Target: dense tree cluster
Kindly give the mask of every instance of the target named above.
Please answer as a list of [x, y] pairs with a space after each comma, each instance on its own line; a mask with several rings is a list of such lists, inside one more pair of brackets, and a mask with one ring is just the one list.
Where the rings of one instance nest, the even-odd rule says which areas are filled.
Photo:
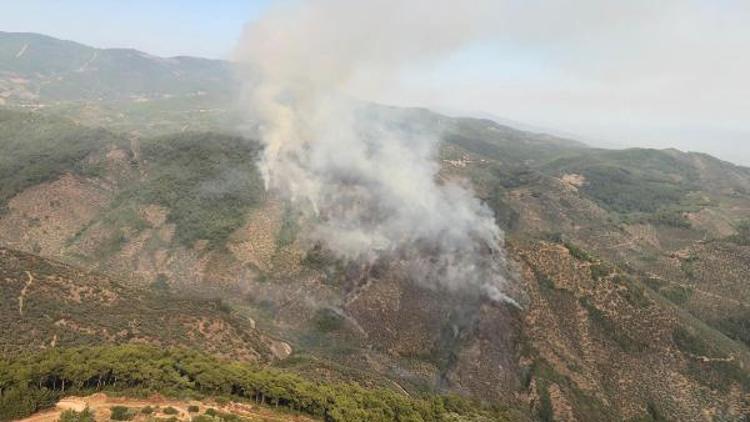
[[737, 227], [737, 232], [735, 235], [731, 236], [729, 240], [739, 245], [744, 246], [750, 246], [750, 220], [746, 220], [739, 223]]
[[169, 209], [169, 221], [176, 224], [176, 237], [181, 242], [189, 246], [198, 239], [208, 240], [213, 246], [221, 245], [231, 233], [244, 224], [246, 212], [264, 201], [264, 186], [255, 164], [259, 148], [259, 144], [240, 137], [210, 133], [187, 133], [144, 139], [141, 146], [147, 176], [142, 182], [121, 193], [113, 205], [113, 209], [121, 209], [121, 204], [136, 203], [161, 205]]
[[68, 172], [86, 175], [92, 175], [101, 169], [83, 159], [107, 145], [121, 144], [125, 142], [122, 137], [102, 129], [89, 128], [58, 117], [0, 109], [0, 181], [0, 210], [7, 205], [7, 200], [27, 188], [35, 185], [53, 180]]
[[311, 382], [293, 374], [271, 369], [263, 369], [242, 364], [223, 362], [202, 353], [183, 349], [162, 349], [141, 345], [123, 345], [64, 349], [52, 349], [36, 354], [0, 362], [0, 420], [17, 419], [54, 404], [61, 396], [71, 394], [87, 394], [99, 391], [113, 391], [140, 395], [158, 392], [169, 396], [211, 396], [251, 401], [323, 418], [328, 421], [433, 421], [456, 420], [504, 420], [501, 410], [485, 408], [456, 397], [431, 396], [413, 397], [386, 389], [367, 389], [354, 384], [331, 384]]

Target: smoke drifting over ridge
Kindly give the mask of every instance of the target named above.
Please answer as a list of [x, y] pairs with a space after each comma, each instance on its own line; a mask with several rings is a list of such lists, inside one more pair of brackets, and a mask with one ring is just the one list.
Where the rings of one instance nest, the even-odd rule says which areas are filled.
[[316, 225], [311, 234], [312, 240], [321, 242], [339, 256], [352, 260], [371, 262], [382, 256], [394, 257], [411, 269], [414, 278], [428, 285], [481, 293], [495, 300], [513, 301], [502, 292], [507, 278], [502, 232], [496, 225], [491, 211], [477, 200], [468, 189], [450, 182], [437, 183], [439, 135], [436, 130], [409, 124], [395, 117], [397, 112], [359, 102], [348, 95], [352, 86], [368, 83], [368, 88], [393, 81], [404, 68], [443, 57], [481, 36], [490, 28], [492, 1], [474, 1], [471, 8], [454, 9], [455, 3], [422, 0], [406, 2], [391, 0], [356, 2], [345, 0], [316, 0], [287, 3], [268, 12], [263, 18], [247, 27], [237, 52], [237, 60], [245, 65], [246, 94], [252, 118], [257, 120], [259, 135], [265, 146], [261, 168], [267, 188], [279, 193], [313, 216]]

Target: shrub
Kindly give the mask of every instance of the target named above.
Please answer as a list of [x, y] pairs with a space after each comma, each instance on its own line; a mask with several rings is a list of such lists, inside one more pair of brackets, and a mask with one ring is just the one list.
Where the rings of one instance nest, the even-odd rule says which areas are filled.
[[685, 213], [675, 211], [671, 212], [665, 211], [660, 211], [648, 217], [647, 221], [653, 224], [667, 226], [677, 228], [689, 229], [693, 226], [691, 223], [684, 214]]
[[195, 405], [191, 405], [187, 407], [188, 412], [195, 413], [199, 412], [199, 406]]
[[342, 328], [344, 324], [344, 320], [342, 316], [334, 310], [329, 308], [321, 308], [316, 313], [313, 319], [314, 325], [317, 331], [324, 333], [335, 331]]
[[155, 281], [151, 284], [151, 288], [158, 293], [169, 293], [170, 289], [168, 277], [163, 273], [159, 273], [156, 278]]
[[179, 414], [179, 411], [176, 409], [170, 406], [165, 408], [164, 408], [162, 412], [165, 414], [170, 415], [174, 415]]
[[605, 264], [601, 263], [597, 263], [590, 266], [590, 270], [592, 278], [596, 281], [599, 281], [607, 277], [615, 271], [609, 266]]
[[83, 411], [79, 412], [72, 409], [70, 409], [63, 411], [60, 417], [59, 422], [94, 422], [95, 420], [93, 412], [87, 407]]
[[554, 412], [550, 395], [549, 391], [547, 387], [544, 383], [540, 383], [537, 387], [537, 392], [539, 395], [539, 406], [538, 415], [540, 420], [546, 422], [554, 422]]
[[555, 290], [555, 284], [553, 280], [546, 274], [540, 271], [535, 268], [534, 271], [535, 277], [540, 287], [544, 289], [551, 290]]
[[117, 421], [128, 421], [134, 418], [135, 412], [127, 407], [123, 406], [114, 406], [110, 408], [111, 412], [111, 419]]
[[675, 286], [670, 286], [660, 291], [662, 295], [672, 302], [678, 305], [682, 305], [688, 301], [692, 295], [693, 291], [689, 286], [682, 286], [679, 285]]
[[740, 222], [737, 226], [737, 233], [729, 238], [729, 240], [739, 245], [744, 246], [750, 246], [750, 220]]
[[153, 413], [154, 413], [155, 409], [150, 406], [146, 406], [141, 409], [141, 413], [144, 414], [149, 415]]
[[569, 242], [564, 242], [564, 245], [568, 250], [571, 256], [581, 261], [594, 262], [595, 260], [590, 254], [581, 248]]
[[224, 422], [244, 422], [248, 420], [234, 414], [217, 411], [217, 410], [211, 408], [207, 409], [204, 415], [197, 415], [192, 418], [192, 422], [215, 422], [219, 421]]
[[204, 414], [205, 415], [197, 415], [192, 417], [191, 422], [218, 422], [222, 421], [222, 419]]

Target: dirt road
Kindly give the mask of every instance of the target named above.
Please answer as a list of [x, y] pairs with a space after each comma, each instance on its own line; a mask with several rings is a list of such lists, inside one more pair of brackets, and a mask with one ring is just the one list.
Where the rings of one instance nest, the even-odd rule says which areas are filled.
[[[125, 406], [136, 411], [136, 415], [132, 422], [153, 420], [154, 417], [163, 418], [175, 417], [182, 421], [190, 421], [193, 416], [204, 413], [207, 409], [212, 408], [222, 412], [229, 413], [245, 418], [251, 422], [257, 421], [278, 422], [311, 422], [315, 420], [304, 416], [287, 414], [277, 412], [270, 408], [241, 403], [231, 403], [224, 405], [219, 405], [212, 401], [180, 400], [167, 399], [157, 395], [144, 399], [136, 399], [124, 397], [112, 397], [102, 393], [98, 393], [87, 397], [67, 397], [60, 400], [55, 408], [40, 412], [22, 420], [24, 422], [56, 422], [63, 411], [70, 409], [77, 411], [82, 411], [87, 407], [93, 411], [97, 421], [110, 421], [111, 406]], [[148, 406], [156, 410], [150, 415], [141, 413], [141, 409]], [[164, 410], [170, 407], [176, 409], [178, 414], [165, 414]], [[188, 406], [198, 406], [199, 411], [194, 413], [188, 411]]]

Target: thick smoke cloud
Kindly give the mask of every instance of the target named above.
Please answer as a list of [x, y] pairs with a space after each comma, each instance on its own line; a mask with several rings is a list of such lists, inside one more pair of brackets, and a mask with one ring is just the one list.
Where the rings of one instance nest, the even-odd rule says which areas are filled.
[[483, 36], [491, 27], [492, 1], [473, 2], [471, 7], [455, 9], [455, 2], [418, 0], [406, 2], [391, 0], [360, 2], [345, 0], [319, 0], [284, 4], [246, 28], [236, 59], [245, 66], [246, 95], [250, 116], [256, 120], [259, 135], [266, 147], [261, 166], [267, 188], [289, 199], [311, 215], [316, 224], [309, 236], [345, 259], [371, 262], [385, 255], [411, 268], [413, 277], [427, 284], [458, 290], [475, 290], [495, 300], [509, 299], [502, 293], [506, 278], [502, 231], [494, 223], [493, 215], [468, 189], [453, 182], [438, 181], [439, 166], [436, 160], [439, 135], [435, 128], [410, 122], [396, 111], [348, 97], [352, 84], [387, 84], [407, 67], [436, 60]]

